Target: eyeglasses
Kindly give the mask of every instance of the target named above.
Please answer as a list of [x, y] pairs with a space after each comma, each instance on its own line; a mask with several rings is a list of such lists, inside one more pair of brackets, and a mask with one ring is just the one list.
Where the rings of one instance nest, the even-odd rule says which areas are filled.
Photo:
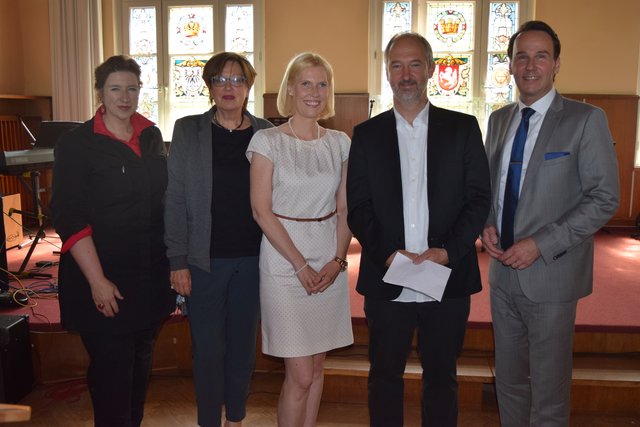
[[242, 76], [230, 76], [226, 77], [222, 76], [213, 76], [211, 79], [211, 83], [216, 86], [220, 87], [224, 86], [229, 82], [232, 86], [237, 87], [244, 85], [247, 81], [246, 77]]

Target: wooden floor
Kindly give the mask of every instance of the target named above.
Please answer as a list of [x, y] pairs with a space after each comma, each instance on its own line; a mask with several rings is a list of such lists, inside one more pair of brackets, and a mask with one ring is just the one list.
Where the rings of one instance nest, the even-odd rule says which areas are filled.
[[[79, 380], [50, 385], [39, 385], [20, 403], [32, 406], [32, 420], [18, 425], [45, 427], [83, 427], [92, 425], [91, 403], [84, 381]], [[196, 426], [196, 414], [192, 378], [188, 376], [154, 374], [151, 381], [143, 426], [152, 427], [181, 427]], [[268, 427], [276, 425], [276, 406], [282, 378], [281, 373], [256, 373], [252, 384], [247, 417], [244, 426]], [[368, 426], [367, 408], [365, 404], [351, 404], [336, 402], [322, 401], [318, 422], [319, 427]], [[579, 413], [572, 416], [571, 427], [579, 427], [640, 426], [640, 417], [586, 413]], [[488, 427], [499, 426], [497, 410], [493, 402], [478, 408], [463, 408], [460, 413], [458, 426], [463, 427]], [[414, 405], [406, 405], [405, 427], [419, 426], [419, 408]], [[492, 402], [493, 390], [487, 388], [488, 402]]]
[[[574, 374], [572, 427], [640, 426], [640, 334], [623, 333], [581, 332], [576, 334], [574, 345]], [[17, 425], [49, 427], [80, 427], [93, 425], [90, 399], [83, 379], [88, 359], [78, 337], [73, 334], [31, 332], [35, 374], [39, 385], [19, 403], [32, 406], [32, 421]], [[190, 335], [187, 320], [174, 319], [164, 326], [154, 353], [154, 371], [148, 397], [144, 427], [196, 426], [196, 414], [191, 371]], [[336, 350], [329, 355], [325, 378], [325, 389], [317, 426], [347, 427], [368, 426], [366, 399], [367, 352], [368, 332], [364, 322], [354, 322], [355, 345], [349, 348]], [[458, 426], [500, 426], [495, 401], [492, 336], [490, 329], [467, 328], [463, 356], [459, 360], [459, 376], [461, 409]], [[258, 351], [258, 359], [249, 401], [249, 410], [244, 426], [275, 426], [277, 401], [282, 378], [282, 361], [264, 356]], [[405, 426], [419, 426], [420, 369], [414, 359], [409, 364], [406, 375], [405, 406]], [[21, 263], [20, 259], [13, 261], [12, 269]], [[49, 256], [51, 249], [38, 245], [44, 248]]]

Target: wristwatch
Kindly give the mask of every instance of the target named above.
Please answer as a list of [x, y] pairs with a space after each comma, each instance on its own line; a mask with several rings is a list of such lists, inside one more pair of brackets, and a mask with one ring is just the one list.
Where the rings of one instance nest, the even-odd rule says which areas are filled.
[[334, 261], [338, 263], [340, 267], [340, 271], [344, 272], [347, 268], [348, 267], [348, 263], [346, 260], [336, 256], [334, 259]]

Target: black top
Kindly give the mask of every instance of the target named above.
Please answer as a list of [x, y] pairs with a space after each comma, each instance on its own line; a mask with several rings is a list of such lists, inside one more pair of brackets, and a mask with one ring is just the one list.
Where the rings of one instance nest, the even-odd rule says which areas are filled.
[[230, 132], [212, 124], [212, 163], [213, 181], [212, 204], [211, 208], [212, 218], [210, 253], [212, 258], [229, 258], [259, 255], [262, 234], [261, 230], [253, 218], [250, 204], [249, 185], [249, 170], [250, 164], [245, 154], [247, 148], [253, 134], [253, 128]]
[[55, 228], [63, 241], [89, 226], [94, 230], [92, 236], [105, 276], [117, 286], [124, 299], [118, 300], [119, 312], [114, 318], [107, 318], [98, 312], [93, 301], [90, 286], [70, 252], [62, 253], [59, 269], [59, 296], [62, 325], [69, 330], [120, 333], [146, 329], [159, 323], [175, 308], [175, 296], [169, 285], [169, 268], [164, 241], [163, 199], [167, 183], [166, 153], [161, 134], [156, 127], [148, 127], [140, 135], [141, 158], [131, 148], [121, 142], [93, 132], [93, 119], [64, 136], [56, 145], [51, 206]]

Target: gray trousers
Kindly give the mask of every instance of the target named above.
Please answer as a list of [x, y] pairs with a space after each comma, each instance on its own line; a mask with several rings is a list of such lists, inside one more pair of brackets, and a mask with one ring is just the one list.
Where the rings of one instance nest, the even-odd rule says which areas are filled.
[[491, 310], [495, 341], [496, 383], [501, 425], [505, 427], [552, 427], [569, 426], [570, 404], [570, 395], [572, 376], [572, 351], [577, 301], [536, 303], [530, 300], [523, 294], [515, 271], [509, 268], [508, 274], [509, 279], [491, 283]]

